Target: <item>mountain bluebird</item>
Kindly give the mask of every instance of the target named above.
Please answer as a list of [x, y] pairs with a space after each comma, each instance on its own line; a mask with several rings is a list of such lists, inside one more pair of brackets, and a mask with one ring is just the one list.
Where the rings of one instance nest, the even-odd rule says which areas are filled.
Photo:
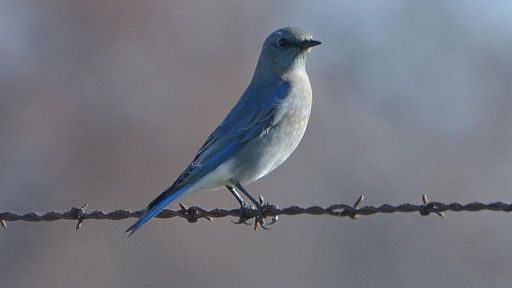
[[311, 48], [322, 43], [313, 39], [312, 35], [298, 28], [289, 27], [277, 30], [266, 38], [252, 79], [248, 87], [238, 102], [222, 122], [207, 139], [192, 161], [172, 185], [149, 204], [141, 218], [125, 231], [131, 235], [145, 223], [158, 214], [169, 204], [185, 193], [202, 190], [218, 188], [224, 186], [231, 192], [241, 206], [241, 216], [238, 223], [246, 223], [245, 212], [249, 207], [237, 191], [241, 191], [256, 207], [258, 212], [255, 218], [254, 228], [266, 228], [263, 218], [263, 199], [257, 200], [249, 194], [242, 185], [250, 183], [268, 174], [285, 161], [297, 147], [305, 132], [310, 114], [312, 101], [312, 93], [309, 79], [306, 73], [306, 59]]

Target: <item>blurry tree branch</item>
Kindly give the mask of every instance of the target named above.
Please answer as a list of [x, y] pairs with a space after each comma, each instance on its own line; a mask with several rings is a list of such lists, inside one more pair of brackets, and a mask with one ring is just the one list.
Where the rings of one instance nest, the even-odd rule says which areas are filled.
[[[405, 204], [395, 205], [385, 204], [378, 206], [371, 205], [358, 208], [363, 199], [361, 195], [354, 205], [341, 204], [337, 204], [327, 207], [313, 206], [306, 208], [297, 206], [293, 206], [286, 208], [280, 208], [269, 206], [265, 206], [263, 211], [264, 217], [272, 217], [282, 215], [297, 215], [301, 214], [316, 215], [325, 215], [339, 217], [349, 217], [353, 219], [357, 219], [361, 216], [367, 216], [381, 214], [417, 212], [424, 216], [434, 213], [442, 217], [446, 211], [459, 212], [493, 211], [512, 212], [512, 203], [495, 202], [486, 204], [484, 203], [474, 202], [465, 204], [457, 203], [453, 203], [429, 202], [426, 195], [422, 195], [422, 204]], [[79, 208], [74, 207], [67, 211], [63, 212], [57, 212], [53, 211], [42, 214], [33, 212], [22, 214], [17, 214], [9, 212], [0, 212], [0, 224], [6, 229], [6, 221], [17, 221], [44, 222], [62, 220], [72, 220], [77, 221], [76, 230], [79, 229], [84, 220], [121, 220], [131, 218], [140, 218], [145, 210], [132, 211], [126, 210], [117, 210], [108, 212], [104, 211], [99, 211], [85, 212], [86, 205]], [[188, 207], [180, 203], [181, 210], [164, 210], [155, 218], [169, 218], [178, 217], [185, 218], [188, 222], [192, 223], [196, 222], [200, 219], [212, 220], [213, 218], [234, 217], [240, 217], [240, 209], [233, 209], [229, 210], [223, 209], [206, 210], [199, 207]], [[250, 209], [245, 212], [248, 218], [254, 218], [257, 214], [257, 209]]]

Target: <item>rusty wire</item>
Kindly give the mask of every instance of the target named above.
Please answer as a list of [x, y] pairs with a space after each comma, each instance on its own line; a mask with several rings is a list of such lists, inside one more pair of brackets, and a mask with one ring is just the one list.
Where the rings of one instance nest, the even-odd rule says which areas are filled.
[[[400, 212], [404, 213], [409, 212], [419, 212], [420, 215], [425, 216], [434, 213], [442, 217], [446, 211], [459, 212], [493, 211], [512, 212], [512, 203], [495, 202], [486, 204], [484, 203], [474, 202], [465, 204], [457, 203], [451, 203], [447, 204], [439, 202], [429, 202], [426, 195], [422, 195], [422, 204], [405, 204], [395, 205], [385, 204], [378, 206], [371, 205], [358, 208], [364, 197], [360, 196], [354, 205], [340, 204], [336, 204], [325, 208], [318, 206], [313, 206], [306, 208], [295, 206], [287, 207], [289, 208], [266, 207], [263, 212], [264, 217], [269, 217], [281, 215], [297, 215], [301, 214], [316, 215], [325, 215], [339, 217], [349, 217], [353, 219], [357, 219], [361, 216], [368, 216], [378, 214], [387, 214]], [[77, 221], [76, 230], [78, 231], [85, 220], [121, 220], [131, 218], [140, 218], [145, 210], [132, 211], [126, 210], [118, 210], [107, 212], [98, 210], [90, 212], [85, 211], [87, 204], [80, 207], [74, 207], [67, 211], [63, 212], [59, 212], [53, 211], [42, 214], [33, 212], [24, 214], [19, 214], [8, 212], [4, 212], [0, 213], [0, 224], [5, 230], [7, 226], [6, 222], [18, 221], [41, 222], [64, 220], [72, 220]], [[229, 210], [223, 209], [206, 210], [199, 207], [188, 207], [180, 203], [181, 210], [173, 210], [165, 209], [155, 218], [171, 218], [176, 217], [185, 218], [188, 222], [192, 223], [196, 222], [200, 219], [212, 220], [213, 218], [234, 217], [240, 217], [240, 209], [233, 209]], [[257, 214], [256, 209], [251, 209], [245, 212], [248, 218], [254, 218]]]

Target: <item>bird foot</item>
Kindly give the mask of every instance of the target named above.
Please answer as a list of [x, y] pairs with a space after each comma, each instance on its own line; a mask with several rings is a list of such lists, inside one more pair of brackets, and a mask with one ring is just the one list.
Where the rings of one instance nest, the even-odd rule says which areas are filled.
[[266, 203], [265, 204], [264, 199], [260, 194], [259, 201], [257, 208], [257, 214], [255, 217], [254, 230], [257, 231], [260, 227], [265, 230], [271, 230], [268, 226], [272, 225], [277, 222], [278, 218], [278, 215], [273, 215], [269, 224], [265, 223], [265, 217], [266, 219], [265, 213], [266, 211], [270, 211], [277, 210], [278, 206], [271, 203]]
[[251, 218], [247, 216], [249, 215], [248, 214], [247, 211], [249, 210], [253, 211], [255, 209], [252, 205], [246, 204], [248, 203], [243, 202], [240, 207], [240, 216], [237, 222], [232, 220], [231, 222], [235, 224], [239, 224], [252, 225], [249, 223], [246, 222]]

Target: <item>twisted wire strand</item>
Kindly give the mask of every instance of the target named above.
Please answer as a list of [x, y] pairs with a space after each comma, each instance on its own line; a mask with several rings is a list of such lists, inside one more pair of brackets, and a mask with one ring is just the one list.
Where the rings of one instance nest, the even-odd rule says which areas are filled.
[[[512, 211], [512, 204], [501, 202], [485, 203], [475, 202], [464, 204], [455, 202], [446, 204], [439, 202], [429, 202], [425, 194], [423, 197], [423, 204], [418, 205], [414, 204], [405, 204], [395, 205], [385, 204], [378, 206], [374, 206], [370, 205], [359, 208], [357, 207], [363, 199], [363, 195], [358, 199], [354, 205], [341, 204], [337, 204], [327, 207], [313, 206], [305, 208], [298, 206], [293, 206], [281, 209], [274, 206], [266, 205], [262, 208], [264, 217], [269, 217], [283, 215], [298, 215], [302, 214], [313, 215], [325, 215], [339, 217], [349, 217], [355, 219], [361, 216], [367, 216], [379, 214], [402, 213], [418, 212], [423, 216], [435, 213], [442, 217], [446, 211], [457, 212], [496, 211], [508, 212]], [[90, 212], [85, 211], [86, 205], [79, 207], [73, 207], [67, 211], [61, 212], [52, 211], [43, 214], [32, 212], [24, 214], [19, 214], [8, 212], [4, 212], [0, 213], [0, 224], [6, 229], [6, 222], [18, 221], [41, 222], [64, 220], [73, 220], [78, 221], [76, 228], [77, 231], [85, 220], [121, 220], [131, 218], [140, 218], [145, 210], [129, 211], [129, 210], [101, 211], [98, 210]], [[196, 206], [188, 207], [180, 203], [181, 209], [175, 210], [164, 209], [156, 218], [172, 218], [176, 217], [185, 218], [188, 222], [192, 223], [196, 222], [200, 219], [212, 220], [213, 218], [234, 217], [240, 217], [240, 209], [233, 209], [229, 210], [223, 209], [206, 210]], [[254, 218], [257, 214], [257, 209], [249, 209], [244, 212], [248, 218]]]

